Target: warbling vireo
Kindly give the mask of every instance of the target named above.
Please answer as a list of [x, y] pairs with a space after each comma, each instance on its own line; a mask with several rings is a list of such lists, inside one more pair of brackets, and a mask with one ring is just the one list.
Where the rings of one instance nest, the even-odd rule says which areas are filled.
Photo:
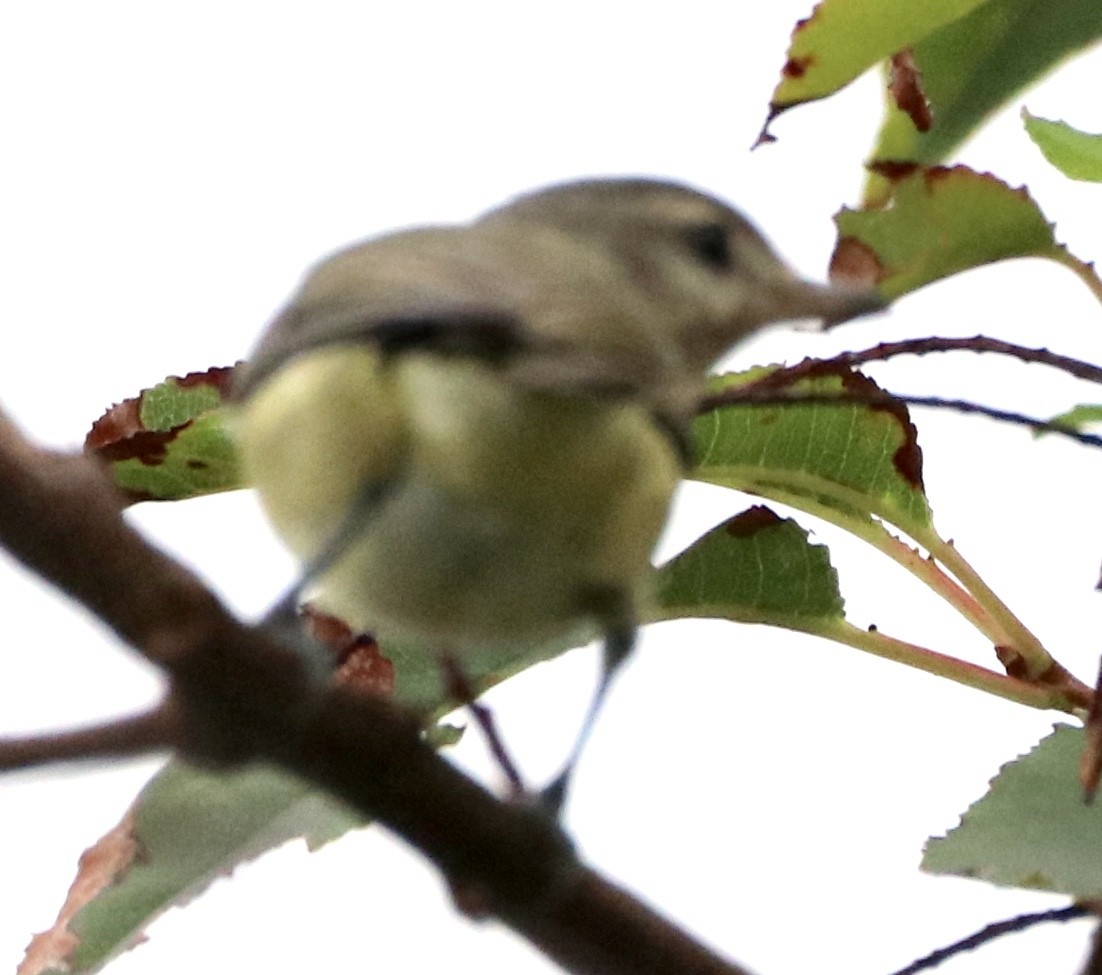
[[[689, 424], [709, 366], [739, 340], [772, 322], [813, 317], [832, 324], [881, 307], [876, 295], [809, 283], [794, 276], [746, 219], [718, 200], [683, 186], [645, 179], [603, 179], [565, 184], [521, 197], [469, 224], [399, 231], [347, 248], [317, 265], [263, 335], [237, 386], [242, 465], [276, 531], [302, 562], [320, 607], [378, 635], [404, 638], [461, 660], [465, 648], [530, 643], [563, 636], [587, 621], [605, 633], [605, 670], [593, 712], [615, 667], [628, 655], [652, 571], [650, 555], [667, 516], [671, 495], [690, 457]], [[551, 806], [562, 802], [566, 773], [548, 791]]]

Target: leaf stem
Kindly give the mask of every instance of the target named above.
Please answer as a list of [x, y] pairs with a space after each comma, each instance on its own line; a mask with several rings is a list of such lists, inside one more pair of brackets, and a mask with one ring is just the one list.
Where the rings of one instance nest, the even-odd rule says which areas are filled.
[[860, 629], [842, 618], [825, 625], [806, 630], [866, 652], [991, 694], [1010, 701], [1038, 709], [1055, 709], [1080, 716], [1083, 711], [1083, 702], [1063, 688], [1033, 683], [993, 671], [981, 666], [889, 636], [879, 631]]
[[[1090, 706], [1093, 690], [1068, 672], [991, 589], [951, 543], [942, 539], [933, 528], [910, 518], [902, 529], [900, 512], [876, 511], [869, 515], [858, 514], [857, 499], [839, 485], [799, 484], [797, 491], [787, 491], [775, 484], [755, 482], [750, 478], [746, 488], [756, 494], [789, 505], [831, 523], [867, 543], [896, 562], [943, 599], [993, 644], [1009, 674], [1004, 675], [899, 641], [891, 642], [903, 656], [881, 651], [884, 643], [864, 637], [840, 641], [990, 692], [1031, 706], [1080, 711]], [[901, 529], [930, 554], [930, 558], [890, 532], [880, 518]], [[740, 482], [735, 469], [727, 467], [715, 482], [730, 487]], [[1016, 690], [1006, 691], [1007, 686], [1032, 688], [1024, 696]], [[802, 630], [788, 621], [777, 624]], [[830, 500], [824, 503], [813, 499], [826, 495]], [[915, 660], [934, 661], [929, 667]], [[866, 632], [854, 627], [858, 635]]]
[[[986, 606], [940, 567], [935, 560], [924, 557], [912, 546], [890, 532], [885, 526], [886, 521], [918, 540], [921, 528], [916, 519], [909, 519], [906, 529], [898, 523], [904, 520], [900, 513], [877, 509], [872, 516], [860, 514], [862, 504], [869, 505], [866, 498], [837, 484], [831, 484], [808, 478], [805, 485], [798, 476], [790, 476], [791, 482], [799, 486], [800, 491], [787, 491], [778, 485], [760, 483], [748, 478], [746, 490], [818, 517], [868, 544], [894, 561], [945, 600], [983, 635], [997, 645], [1009, 642], [1008, 633], [999, 620], [991, 615]], [[730, 488], [737, 479], [737, 472], [730, 467], [723, 469], [723, 480], [716, 478], [714, 482]], [[815, 497], [828, 497], [828, 503], [816, 502]], [[940, 538], [931, 531], [930, 536], [940, 542]]]
[[994, 592], [959, 552], [951, 541], [946, 541], [931, 530], [915, 538], [938, 561], [947, 568], [985, 609], [988, 616], [998, 623], [1003, 638], [995, 640], [998, 645], [1011, 647], [1024, 660], [1029, 678], [1035, 679], [1049, 671], [1057, 663], [1038, 639]]
[[1044, 255], [1049, 257], [1068, 268], [1084, 282], [1098, 301], [1102, 304], [1102, 280], [1095, 269], [1093, 262], [1086, 262], [1074, 256], [1064, 246], [1057, 246], [1051, 254]]

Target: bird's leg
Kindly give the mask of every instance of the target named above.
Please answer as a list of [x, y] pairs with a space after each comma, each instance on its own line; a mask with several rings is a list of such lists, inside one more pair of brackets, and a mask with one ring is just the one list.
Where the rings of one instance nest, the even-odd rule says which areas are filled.
[[321, 677], [328, 680], [333, 668], [332, 655], [324, 651], [319, 642], [303, 628], [300, 615], [303, 592], [337, 562], [359, 536], [393, 488], [395, 481], [389, 480], [382, 482], [367, 482], [360, 488], [335, 532], [304, 567], [294, 583], [263, 617], [261, 625], [273, 632], [275, 636], [296, 650], [312, 671], [321, 671]]
[[440, 659], [447, 693], [449, 697], [468, 709], [479, 728], [490, 751], [507, 781], [512, 798], [522, 797], [528, 793], [515, 763], [505, 746], [490, 709], [476, 700], [477, 692], [457, 658], [449, 653], [442, 653]]
[[[557, 819], [562, 812], [574, 771], [604, 703], [613, 679], [632, 652], [636, 641], [637, 628], [634, 622], [611, 625], [607, 630], [602, 647], [601, 670], [598, 681], [581, 726], [572, 748], [561, 770], [539, 794], [540, 804]], [[618, 598], [614, 601], [623, 608], [625, 600]], [[617, 615], [622, 619], [626, 614], [621, 612]]]

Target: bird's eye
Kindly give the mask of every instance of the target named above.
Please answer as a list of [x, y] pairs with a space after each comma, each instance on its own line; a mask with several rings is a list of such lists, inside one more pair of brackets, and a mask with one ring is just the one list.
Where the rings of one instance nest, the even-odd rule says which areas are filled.
[[717, 223], [705, 223], [688, 228], [686, 236], [688, 244], [695, 256], [703, 263], [714, 271], [726, 271], [732, 267], [733, 259], [728, 230], [724, 225]]

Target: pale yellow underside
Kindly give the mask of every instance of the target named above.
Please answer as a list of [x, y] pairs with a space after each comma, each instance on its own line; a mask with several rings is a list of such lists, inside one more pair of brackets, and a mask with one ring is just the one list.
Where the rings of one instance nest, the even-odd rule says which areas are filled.
[[603, 625], [627, 621], [600, 617], [614, 611], [593, 596], [601, 590], [621, 594], [630, 606], [646, 588], [650, 573], [649, 556], [664, 522], [680, 469], [672, 445], [641, 405], [521, 389], [481, 363], [416, 354], [385, 361], [371, 345], [332, 346], [298, 357], [265, 382], [241, 409], [237, 426], [243, 466], [277, 532], [305, 563], [341, 529], [354, 498], [369, 484], [385, 485], [387, 494], [346, 540], [348, 549], [320, 581], [318, 601], [351, 623], [441, 650], [554, 638], [589, 618]]

